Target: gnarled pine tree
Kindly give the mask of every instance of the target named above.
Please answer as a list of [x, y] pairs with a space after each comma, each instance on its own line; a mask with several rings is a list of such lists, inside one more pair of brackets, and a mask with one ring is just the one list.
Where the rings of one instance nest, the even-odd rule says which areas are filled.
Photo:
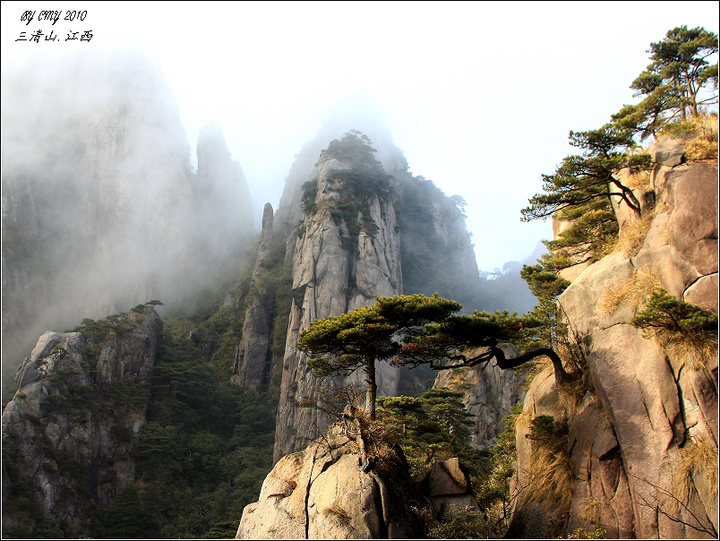
[[[455, 315], [462, 307], [458, 302], [441, 298], [436, 294], [430, 297], [416, 294], [378, 297], [375, 304], [337, 316], [318, 320], [300, 334], [298, 348], [314, 356], [307, 361], [314, 375], [320, 377], [347, 376], [362, 368], [365, 372], [366, 386], [365, 412], [369, 418], [374, 419], [377, 388], [375, 364], [379, 360], [397, 366], [414, 366], [425, 364], [436, 370], [475, 365], [495, 359], [501, 369], [515, 368], [537, 357], [548, 356], [553, 362], [558, 384], [570, 379], [559, 358], [539, 331], [545, 322], [531, 316], [517, 316], [506, 311], [493, 313], [476, 312], [471, 315]], [[518, 345], [525, 353], [515, 358], [507, 358], [499, 344], [509, 342]], [[480, 349], [481, 353], [468, 353]]]

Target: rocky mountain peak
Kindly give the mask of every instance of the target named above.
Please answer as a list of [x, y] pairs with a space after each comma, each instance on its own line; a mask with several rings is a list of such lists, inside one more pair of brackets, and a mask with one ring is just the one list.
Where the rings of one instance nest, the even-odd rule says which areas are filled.
[[[31, 354], [17, 369], [18, 390], [2, 412], [2, 428], [4, 465], [8, 474], [3, 476], [3, 526], [18, 526], [29, 514], [52, 515], [61, 523], [67, 524], [75, 536], [85, 535], [81, 521], [75, 520], [89, 512], [89, 502], [108, 507], [123, 488], [135, 480], [135, 464], [130, 454], [145, 423], [149, 394], [149, 381], [155, 361], [157, 341], [163, 325], [154, 309], [147, 305], [139, 305], [128, 313], [97, 321], [87, 320], [73, 332], [48, 332], [41, 336]], [[35, 492], [42, 496], [40, 503], [22, 497]]]

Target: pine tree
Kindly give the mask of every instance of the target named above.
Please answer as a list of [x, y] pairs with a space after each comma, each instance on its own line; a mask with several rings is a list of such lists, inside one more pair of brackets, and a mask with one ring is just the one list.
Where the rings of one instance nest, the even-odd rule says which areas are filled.
[[688, 116], [697, 117], [702, 106], [718, 102], [716, 92], [704, 98], [700, 96], [703, 90], [717, 89], [718, 65], [709, 63], [707, 59], [718, 52], [718, 36], [700, 27], [689, 29], [685, 25], [668, 31], [664, 39], [651, 45], [650, 50], [652, 62], [633, 82], [630, 87], [636, 91], [635, 96], [645, 98], [639, 104], [626, 106], [611, 118], [619, 125], [641, 135], [641, 140], [651, 135], [656, 138], [660, 129], [669, 122], [677, 120], [687, 121]]
[[310, 358], [307, 364], [318, 377], [347, 376], [359, 369], [365, 370], [366, 388], [365, 411], [369, 418], [374, 419], [377, 388], [375, 363], [379, 361], [390, 362], [396, 358], [401, 347], [401, 340], [418, 334], [427, 323], [445, 319], [462, 308], [459, 303], [441, 298], [436, 294], [431, 297], [418, 294], [404, 296], [378, 297], [374, 305], [357, 309], [343, 315], [317, 320], [299, 336], [298, 349], [317, 356]]

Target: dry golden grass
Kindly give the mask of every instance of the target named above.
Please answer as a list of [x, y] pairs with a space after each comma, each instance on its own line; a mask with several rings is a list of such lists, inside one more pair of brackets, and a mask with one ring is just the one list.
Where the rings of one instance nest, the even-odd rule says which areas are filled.
[[686, 144], [686, 157], [690, 160], [718, 159], [718, 117], [715, 113], [714, 115], [701, 115], [696, 121], [695, 137]]
[[325, 510], [325, 513], [328, 515], [334, 516], [337, 521], [345, 525], [349, 525], [352, 521], [352, 519], [348, 512], [336, 504], [334, 504]]
[[544, 442], [540, 445], [534, 446], [528, 471], [530, 475], [524, 492], [528, 494], [527, 503], [532, 502], [545, 512], [551, 512], [559, 516], [563, 515], [569, 511], [571, 502], [573, 478], [570, 458], [567, 448], [567, 441], [565, 437], [559, 442], [565, 445], [549, 445]]
[[523, 505], [533, 503], [541, 512], [561, 516], [569, 511], [571, 501], [573, 477], [568, 445], [567, 428], [562, 429], [563, 423], [558, 423], [551, 417], [552, 423], [539, 423], [537, 427], [534, 422], [541, 419], [532, 415], [531, 411], [525, 410], [516, 418], [516, 431], [525, 433], [532, 446], [525, 471], [521, 500]]
[[691, 369], [706, 372], [708, 377], [712, 380], [712, 376], [707, 371], [707, 363], [718, 356], [718, 339], [716, 334], [708, 333], [695, 333], [689, 336], [682, 333], [670, 333], [666, 332], [656, 332], [655, 337], [665, 350], [669, 356], [673, 358], [684, 359], [686, 366]]
[[530, 425], [532, 418], [532, 413], [530, 409], [523, 409], [522, 413], [514, 417], [512, 421], [512, 425], [511, 430], [517, 432], [518, 427], [522, 427], [523, 431], [526, 432]]
[[[696, 118], [681, 122], [676, 122], [666, 125], [656, 138], [658, 142], [667, 138], [682, 139], [685, 143], [685, 156], [688, 161], [693, 161], [713, 159], [718, 160], [718, 116], [715, 112], [711, 114], [702, 114]], [[638, 150], [637, 153], [647, 153], [649, 148]]]
[[686, 158], [690, 161], [695, 161], [717, 159], [718, 157], [718, 141], [709, 141], [702, 139], [694, 139], [686, 144], [685, 151]]
[[586, 523], [595, 525], [599, 524], [601, 519], [603, 515], [603, 502], [597, 500], [590, 494], [588, 505], [583, 509], [581, 513], [581, 517]]
[[653, 210], [645, 213], [639, 220], [625, 225], [619, 235], [618, 239], [612, 246], [610, 252], [615, 253], [620, 253], [628, 257], [635, 256], [642, 247], [648, 231], [649, 231], [652, 220], [657, 211]]
[[627, 186], [632, 189], [635, 190], [649, 191], [651, 188], [651, 171], [639, 171], [629, 175], [626, 181]]
[[709, 115], [700, 115], [696, 120], [696, 137], [701, 138], [709, 142], [718, 143], [718, 114], [711, 114]]
[[646, 303], [654, 291], [662, 288], [663, 284], [657, 271], [645, 268], [636, 271], [634, 275], [623, 283], [609, 285], [602, 294], [596, 308], [600, 314], [608, 316], [616, 312], [620, 305], [624, 303], [629, 303], [633, 308], [638, 308]]
[[680, 451], [680, 463], [675, 472], [674, 481], [674, 496], [681, 502], [685, 503], [689, 500], [691, 492], [695, 485], [694, 479], [701, 476], [707, 486], [713, 489], [713, 495], [718, 496], [718, 453], [717, 449], [704, 441], [696, 439]]

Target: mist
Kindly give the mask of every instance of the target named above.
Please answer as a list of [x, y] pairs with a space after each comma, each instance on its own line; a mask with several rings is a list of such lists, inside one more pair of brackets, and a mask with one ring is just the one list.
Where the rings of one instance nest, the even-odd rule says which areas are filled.
[[201, 136], [197, 173], [191, 169], [191, 149], [180, 121], [177, 103], [158, 66], [138, 52], [110, 53], [91, 52], [31, 61], [2, 70], [2, 218], [3, 364], [20, 362], [43, 331], [69, 329], [85, 318], [97, 319], [154, 299], [163, 301], [165, 312], [178, 307], [228, 273], [237, 273], [244, 253], [255, 237], [250, 196], [241, 166], [231, 157], [218, 126], [211, 127]]
[[[263, 178], [246, 180], [241, 163], [231, 154], [222, 132], [238, 128], [214, 122], [199, 131], [195, 150], [188, 140], [177, 101], [159, 65], [140, 51], [113, 50], [34, 58], [2, 68], [2, 220], [3, 368], [14, 367], [29, 353], [38, 337], [47, 330], [65, 331], [87, 318], [98, 319], [157, 298], [162, 316], [178, 308], [188, 313], [199, 296], [236, 280], [257, 238], [260, 209], [265, 201], [252, 201], [251, 192], [267, 193]], [[416, 274], [414, 288], [429, 293], [438, 292], [465, 302], [467, 310], [529, 310], [535, 302], [515, 265], [495, 273], [479, 272], [458, 196], [444, 193], [428, 179], [414, 175], [381, 115], [360, 95], [348, 93], [319, 120], [319, 131], [304, 144], [286, 175], [277, 221], [289, 229], [296, 225], [303, 211], [291, 205], [303, 183], [311, 178], [317, 158], [330, 141], [354, 129], [368, 136], [384, 169], [394, 177], [394, 188], [408, 201], [422, 185], [445, 222], [438, 235], [447, 246], [468, 243], [450, 271], [455, 286], [443, 292], [443, 282]]]

